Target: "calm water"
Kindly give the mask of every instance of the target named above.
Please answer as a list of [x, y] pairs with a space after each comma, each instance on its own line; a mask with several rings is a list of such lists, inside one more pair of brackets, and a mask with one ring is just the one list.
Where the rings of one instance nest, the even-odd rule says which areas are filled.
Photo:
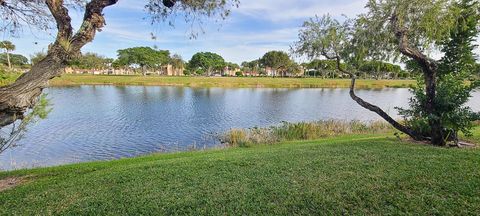
[[[194, 145], [198, 147], [210, 147], [218, 144], [212, 135], [233, 128], [244, 128], [275, 125], [283, 121], [295, 122], [302, 121], [311, 121], [323, 119], [358, 120], [366, 121], [379, 119], [376, 115], [361, 108], [350, 99], [347, 89], [235, 89], [213, 88], [151, 87], [80, 86], [82, 87], [52, 88], [46, 91], [53, 104], [53, 110], [46, 119], [32, 125], [19, 146], [0, 155], [0, 169], [10, 169], [40, 166], [48, 166], [75, 162], [112, 159], [185, 148]], [[357, 94], [379, 105], [396, 117], [395, 107], [404, 107], [410, 94], [407, 89], [386, 89], [382, 90], [359, 90]], [[476, 110], [480, 110], [480, 94], [476, 93], [470, 104]]]

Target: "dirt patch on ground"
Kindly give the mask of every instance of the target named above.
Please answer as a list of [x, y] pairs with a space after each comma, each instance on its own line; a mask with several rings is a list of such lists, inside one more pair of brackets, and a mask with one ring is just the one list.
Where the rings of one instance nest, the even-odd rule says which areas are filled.
[[[458, 142], [458, 145], [456, 145], [452, 143], [447, 144], [446, 148], [447, 147], [462, 148], [476, 148], [478, 147], [477, 144], [465, 141], [464, 142], [463, 140]], [[433, 145], [428, 141], [417, 141], [413, 139], [409, 138], [405, 141], [412, 143], [423, 145]]]
[[27, 177], [8, 177], [4, 179], [0, 179], [0, 192], [13, 188], [26, 182], [27, 181]]

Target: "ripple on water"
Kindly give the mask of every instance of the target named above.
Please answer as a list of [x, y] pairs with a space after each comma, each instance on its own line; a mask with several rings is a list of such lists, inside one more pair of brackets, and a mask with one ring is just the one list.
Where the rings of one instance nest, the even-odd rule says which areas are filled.
[[[350, 99], [347, 89], [238, 89], [159, 87], [128, 86], [124, 87], [106, 86], [79, 86], [81, 87], [53, 88], [47, 90], [48, 96], [54, 105], [53, 110], [47, 118], [30, 127], [24, 139], [19, 142], [20, 147], [9, 150], [0, 156], [0, 168], [8, 169], [37, 166], [45, 166], [96, 160], [106, 160], [146, 154], [154, 152], [167, 152], [191, 148], [194, 144], [198, 147], [213, 146], [219, 143], [210, 135], [234, 128], [264, 127], [277, 124], [283, 121], [295, 122], [300, 121], [313, 121], [322, 119], [359, 120], [374, 120], [379, 119], [376, 115], [361, 108]], [[394, 107], [406, 106], [410, 92], [406, 89], [385, 89], [383, 90], [358, 90], [358, 94], [366, 99], [374, 102], [392, 114], [396, 114]], [[474, 99], [469, 103], [476, 111], [480, 111], [480, 93], [476, 91]]]

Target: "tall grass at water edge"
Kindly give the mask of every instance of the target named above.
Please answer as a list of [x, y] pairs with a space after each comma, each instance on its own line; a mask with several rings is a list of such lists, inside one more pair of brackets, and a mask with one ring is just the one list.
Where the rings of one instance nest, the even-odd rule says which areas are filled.
[[234, 147], [246, 147], [254, 145], [279, 143], [283, 141], [300, 140], [311, 140], [342, 135], [353, 134], [384, 134], [390, 132], [394, 133], [394, 128], [387, 123], [379, 121], [363, 122], [357, 121], [320, 120], [322, 121], [292, 123], [284, 122], [278, 125], [267, 128], [232, 129], [220, 135], [220, 140], [225, 146]]

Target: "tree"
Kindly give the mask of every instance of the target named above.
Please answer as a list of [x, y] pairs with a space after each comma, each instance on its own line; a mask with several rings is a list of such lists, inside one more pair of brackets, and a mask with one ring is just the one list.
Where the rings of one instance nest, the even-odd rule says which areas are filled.
[[271, 51], [267, 53], [261, 58], [261, 62], [264, 66], [269, 67], [273, 70], [272, 76], [274, 77], [277, 76], [277, 72], [280, 72], [280, 76], [284, 76], [288, 68], [292, 63], [292, 61], [287, 53], [286, 53], [282, 51]]
[[[102, 29], [106, 24], [103, 12], [105, 8], [116, 4], [119, 0], [91, 0], [86, 3], [82, 0], [56, 0], [34, 1], [0, 0], [0, 13], [3, 19], [0, 23], [0, 29], [5, 32], [9, 32], [13, 35], [17, 34], [23, 26], [35, 27], [43, 30], [52, 28], [52, 21], [57, 30], [55, 41], [50, 45], [46, 57], [36, 64], [14, 83], [0, 88], [0, 127], [10, 124], [18, 119], [22, 119], [26, 111], [34, 106], [42, 92], [42, 89], [46, 87], [48, 80], [60, 75], [70, 60], [79, 55], [81, 48], [95, 38], [96, 32]], [[239, 0], [205, 0], [201, 1], [179, 0], [165, 0], [161, 2], [157, 0], [147, 1], [146, 10], [152, 19], [152, 23], [165, 22], [181, 13], [187, 22], [202, 22], [202, 17], [219, 17], [223, 19], [230, 14], [230, 8], [238, 6]], [[72, 19], [67, 11], [72, 5], [76, 8], [82, 8], [84, 12], [81, 26], [75, 33], [72, 24]]]
[[474, 44], [480, 31], [479, 27], [480, 21], [480, 2], [473, 0], [460, 0], [460, 2], [455, 2], [454, 7], [460, 10], [457, 19], [456, 26], [450, 30], [450, 37], [440, 42], [442, 46], [442, 52], [446, 54], [444, 56], [440, 61], [440, 72], [443, 76], [448, 73], [459, 74], [464, 72], [468, 73], [463, 76], [470, 76], [475, 69], [476, 65], [476, 58], [474, 52], [475, 48], [479, 46]]
[[260, 74], [264, 71], [261, 71], [261, 67], [262, 67], [261, 63], [261, 59], [256, 59], [258, 60], [255, 60], [247, 62], [242, 62], [241, 67], [242, 71], [247, 72], [252, 72], [256, 74]]
[[28, 58], [25, 57], [25, 56], [18, 54], [8, 54], [10, 55], [4, 54], [0, 54], [0, 64], [10, 65], [15, 66], [23, 66], [28, 64]]
[[156, 50], [149, 47], [134, 47], [132, 48], [123, 49], [117, 51], [118, 57], [116, 61], [116, 65], [120, 66], [133, 67], [137, 67], [141, 68], [143, 75], [146, 75], [146, 69], [158, 69], [162, 66], [167, 65], [170, 61], [170, 52], [167, 50]]
[[[235, 75], [236, 76], [240, 76], [237, 74], [242, 74], [243, 77], [243, 73], [240, 71], [236, 71], [240, 69], [240, 65], [239, 65], [235, 63], [229, 62], [225, 62], [225, 66], [222, 73], [222, 76], [231, 76]], [[231, 73], [234, 72], [236, 73]]]
[[0, 48], [3, 49], [4, 49], [7, 60], [8, 66], [11, 70], [12, 67], [10, 59], [10, 52], [15, 50], [16, 47], [15, 46], [12, 42], [8, 41], [1, 41], [0, 44]]
[[73, 60], [69, 62], [69, 66], [80, 69], [103, 69], [108, 68], [110, 63], [111, 63], [111, 59], [101, 56], [95, 53], [91, 53], [87, 52], [88, 53], [82, 54]]
[[292, 61], [288, 66], [289, 67], [285, 70], [290, 74], [297, 77], [300, 76], [302, 76], [304, 71], [303, 67], [297, 63]]
[[391, 78], [396, 78], [401, 71], [401, 67], [399, 65], [395, 65], [387, 62], [379, 61], [364, 61], [366, 62], [362, 62], [358, 69], [362, 72], [364, 72], [367, 74], [373, 75], [374, 78], [378, 80], [379, 79], [386, 74], [390, 74], [394, 76]]
[[177, 69], [181, 69], [185, 68], [185, 62], [181, 56], [177, 54], [174, 54], [170, 59], [169, 65], [170, 64], [171, 64], [173, 68]]
[[[441, 48], [443, 42], [451, 37], [451, 30], [459, 26], [457, 16], [462, 10], [452, 1], [437, 1], [423, 0], [405, 1], [383, 0], [370, 0], [367, 5], [368, 13], [359, 16], [356, 20], [348, 20], [340, 22], [328, 16], [314, 18], [306, 22], [299, 34], [300, 40], [294, 45], [294, 51], [299, 54], [314, 58], [321, 56], [337, 61], [337, 69], [350, 76], [352, 80], [350, 88], [350, 97], [364, 108], [376, 113], [396, 128], [416, 140], [429, 141], [434, 145], [445, 145], [449, 137], [448, 126], [442, 120], [441, 115], [445, 113], [439, 100], [437, 92], [448, 91], [447, 85], [438, 85], [438, 81], [442, 79], [439, 70], [439, 62], [427, 56], [424, 51], [429, 48]], [[421, 67], [420, 82], [424, 87], [421, 95], [415, 95], [414, 99], [421, 97], [421, 116], [426, 119], [427, 128], [423, 131], [408, 124], [402, 124], [396, 121], [380, 108], [362, 99], [355, 94], [355, 86], [356, 76], [353, 72], [342, 67], [341, 62], [349, 62], [353, 65], [357, 65], [366, 60], [382, 60], [387, 61], [393, 59], [409, 59], [414, 61]]]
[[215, 72], [222, 71], [226, 65], [225, 60], [219, 55], [215, 53], [207, 52], [199, 52], [192, 56], [192, 58], [189, 62], [189, 65], [190, 69], [197, 72], [197, 74], [209, 76], [211, 76], [213, 72]]
[[235, 70], [240, 69], [240, 65], [239, 65], [235, 63], [230, 62], [226, 62], [225, 66], [226, 64], [226, 68], [227, 66], [231, 71], [232, 69]]
[[[460, 12], [457, 18], [457, 23], [455, 27], [450, 30], [450, 37], [440, 42], [444, 55], [438, 64], [438, 69], [436, 79], [437, 90], [435, 100], [436, 111], [435, 116], [442, 125], [445, 139], [452, 140], [458, 145], [458, 132], [462, 132], [467, 135], [471, 135], [471, 130], [473, 126], [472, 122], [479, 119], [479, 115], [465, 105], [471, 96], [471, 92], [476, 88], [480, 86], [480, 82], [476, 76], [476, 61], [473, 50], [477, 47], [474, 43], [479, 31], [478, 27], [480, 19], [479, 2], [472, 0], [463, 0], [453, 4]], [[431, 117], [422, 115], [427, 98], [423, 90], [426, 82], [420, 81], [412, 91], [415, 97], [410, 100], [410, 108], [406, 109], [400, 109], [400, 113], [406, 118], [406, 124], [427, 135], [431, 127], [428, 123]], [[465, 84], [465, 80], [471, 80], [470, 84]]]
[[420, 74], [422, 73], [422, 69], [421, 67], [416, 61], [412, 60], [407, 60], [405, 63], [405, 69], [411, 73], [416, 74]]
[[328, 77], [333, 78], [335, 77], [335, 73], [337, 69], [336, 66], [336, 62], [332, 60], [314, 59], [306, 65], [307, 69], [314, 70], [313, 72], [313, 76], [316, 77], [320, 74], [322, 78], [326, 78]]

